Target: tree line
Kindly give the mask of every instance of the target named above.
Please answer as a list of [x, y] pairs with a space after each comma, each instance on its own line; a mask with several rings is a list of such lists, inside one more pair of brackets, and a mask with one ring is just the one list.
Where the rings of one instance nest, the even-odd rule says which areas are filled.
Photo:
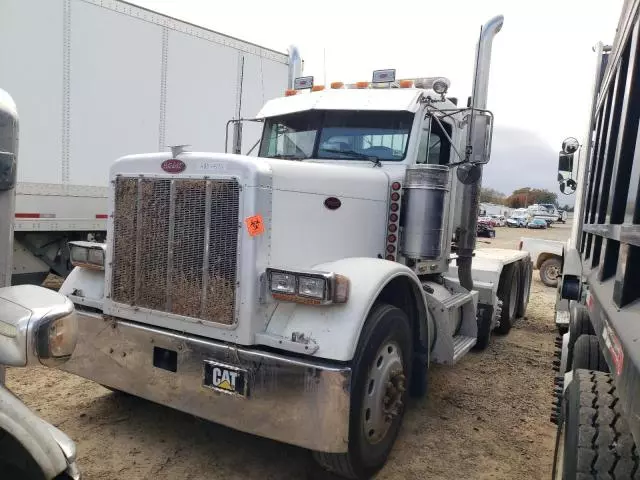
[[480, 202], [504, 205], [513, 208], [525, 208], [534, 204], [552, 204], [562, 210], [569, 211], [573, 211], [573, 207], [569, 205], [562, 206], [558, 204], [556, 193], [544, 189], [540, 189], [527, 187], [523, 187], [515, 190], [509, 196], [493, 188], [482, 188], [480, 195]]

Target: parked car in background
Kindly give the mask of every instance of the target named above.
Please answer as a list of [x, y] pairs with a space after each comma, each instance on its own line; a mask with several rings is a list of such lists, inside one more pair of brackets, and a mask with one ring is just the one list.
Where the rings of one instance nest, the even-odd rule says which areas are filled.
[[483, 224], [487, 225], [494, 226], [494, 221], [490, 216], [486, 215], [484, 216], [479, 216], [478, 219], [478, 224]]
[[478, 222], [477, 227], [477, 236], [480, 237], [491, 238], [495, 238], [496, 234], [495, 230], [491, 224], [490, 223]]
[[508, 219], [505, 221], [507, 227], [513, 228], [517, 228], [526, 227], [528, 222], [527, 217], [523, 216], [513, 216]]
[[502, 215], [501, 215], [494, 214], [489, 216], [494, 220], [495, 226], [499, 226], [502, 227], [506, 225], [506, 220], [504, 216]]
[[548, 228], [548, 224], [547, 223], [544, 219], [538, 218], [534, 218], [527, 224], [527, 228], [536, 229], [544, 229]]

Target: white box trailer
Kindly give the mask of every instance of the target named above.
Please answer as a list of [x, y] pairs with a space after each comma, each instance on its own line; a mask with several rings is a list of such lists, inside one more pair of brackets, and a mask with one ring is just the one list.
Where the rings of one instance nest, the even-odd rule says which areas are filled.
[[[69, 271], [67, 240], [102, 239], [106, 233], [108, 170], [114, 159], [130, 153], [166, 150], [166, 145], [187, 144], [200, 151], [225, 151], [225, 127], [231, 118], [254, 116], [265, 101], [282, 94], [287, 85], [288, 59], [287, 55], [117, 0], [2, 0], [0, 9], [0, 85], [13, 95], [20, 113], [20, 162], [17, 187], [13, 283], [38, 283], [51, 271], [64, 277]], [[260, 125], [244, 125], [242, 152], [247, 152], [260, 136]]]

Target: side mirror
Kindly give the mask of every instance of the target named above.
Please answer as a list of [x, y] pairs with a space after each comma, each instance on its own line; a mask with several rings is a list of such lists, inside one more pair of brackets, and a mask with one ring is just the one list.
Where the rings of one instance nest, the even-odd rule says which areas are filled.
[[567, 154], [572, 154], [576, 152], [579, 148], [580, 147], [579, 143], [577, 139], [573, 137], [568, 137], [563, 141], [562, 146], [562, 152], [563, 152]]
[[566, 180], [562, 180], [560, 183], [559, 188], [561, 192], [562, 193], [566, 195], [570, 195], [574, 193], [577, 187], [577, 183], [573, 180], [572, 179], [568, 179]]
[[573, 153], [569, 154], [561, 151], [560, 153], [559, 151], [558, 172], [560, 174], [566, 173], [571, 174], [573, 171], [573, 163], [574, 157]]
[[473, 124], [471, 143], [472, 147], [472, 154], [469, 161], [474, 164], [484, 164], [488, 163], [490, 159], [493, 128], [493, 115], [488, 111], [475, 111], [474, 115], [471, 116]]

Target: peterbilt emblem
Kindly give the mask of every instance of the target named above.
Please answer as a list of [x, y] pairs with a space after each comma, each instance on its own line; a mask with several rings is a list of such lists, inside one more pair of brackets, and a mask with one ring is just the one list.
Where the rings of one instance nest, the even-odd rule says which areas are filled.
[[163, 170], [169, 173], [178, 173], [183, 172], [186, 168], [186, 164], [182, 161], [178, 159], [169, 159], [162, 162], [161, 167]]
[[335, 210], [341, 207], [341, 200], [335, 197], [329, 197], [325, 199], [324, 204], [327, 209], [331, 210]]

